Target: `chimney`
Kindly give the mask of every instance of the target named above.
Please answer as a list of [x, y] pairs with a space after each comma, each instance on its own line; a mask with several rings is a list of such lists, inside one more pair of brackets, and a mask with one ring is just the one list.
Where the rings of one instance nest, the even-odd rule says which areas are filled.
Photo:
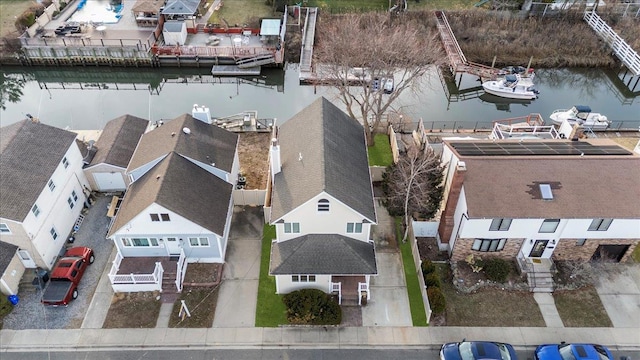
[[205, 106], [200, 106], [196, 104], [193, 105], [192, 113], [192, 117], [196, 119], [204, 122], [208, 124], [212, 124], [212, 121], [209, 108]]
[[271, 171], [272, 181], [274, 181], [275, 175], [281, 171], [281, 161], [280, 150], [277, 137], [277, 130], [273, 132], [276, 136], [271, 139], [270, 154], [270, 167]]

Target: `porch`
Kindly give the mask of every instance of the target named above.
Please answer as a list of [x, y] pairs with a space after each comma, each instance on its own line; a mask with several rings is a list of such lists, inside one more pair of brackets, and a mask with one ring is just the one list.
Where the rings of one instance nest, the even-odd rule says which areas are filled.
[[530, 291], [535, 292], [553, 292], [555, 287], [553, 276], [557, 271], [556, 267], [552, 259], [550, 258], [525, 257], [521, 251], [516, 259], [521, 272], [526, 274]]
[[338, 301], [340, 305], [362, 305], [363, 296], [368, 300], [370, 299], [369, 278], [368, 276], [332, 276], [331, 285], [331, 293], [338, 296]]
[[180, 257], [124, 257], [118, 252], [113, 262], [109, 273], [109, 277], [114, 292], [140, 292], [144, 291], [177, 292], [181, 292], [187, 265], [184, 252], [182, 251]]

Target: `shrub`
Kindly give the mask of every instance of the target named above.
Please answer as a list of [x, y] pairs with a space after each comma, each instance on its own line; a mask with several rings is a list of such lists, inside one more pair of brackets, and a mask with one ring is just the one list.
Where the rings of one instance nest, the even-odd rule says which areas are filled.
[[440, 288], [441, 286], [441, 281], [438, 273], [434, 272], [428, 274], [424, 277], [427, 288], [435, 287]]
[[423, 260], [421, 265], [421, 269], [424, 276], [435, 272], [436, 268], [432, 261], [427, 259], [428, 260]]
[[53, 19], [54, 18], [57, 17], [60, 13], [60, 11], [59, 10], [55, 10], [52, 14]]
[[59, 4], [59, 10], [61, 11], [67, 6], [67, 2], [61, 1]]
[[511, 264], [507, 261], [503, 259], [499, 258], [490, 258], [483, 261], [483, 268], [488, 279], [493, 281], [500, 282], [500, 283], [505, 282], [507, 278], [511, 271]]
[[283, 300], [287, 308], [287, 316], [289, 323], [294, 324], [325, 325], [337, 325], [341, 323], [342, 313], [340, 306], [334, 301], [331, 295], [327, 294], [320, 290], [314, 289], [303, 289], [284, 295]]
[[446, 308], [446, 301], [441, 289], [437, 287], [427, 288], [427, 293], [429, 301], [430, 307], [434, 314], [440, 314], [444, 312]]
[[15, 26], [19, 31], [23, 31], [35, 23], [36, 16], [34, 12], [27, 10], [17, 17], [16, 21], [15, 22]]

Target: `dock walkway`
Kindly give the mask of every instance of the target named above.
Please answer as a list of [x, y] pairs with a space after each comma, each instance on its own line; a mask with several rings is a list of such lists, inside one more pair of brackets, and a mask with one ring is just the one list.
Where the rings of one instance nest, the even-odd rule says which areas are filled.
[[630, 71], [636, 76], [640, 76], [640, 55], [630, 46], [603, 20], [599, 16], [595, 11], [588, 11], [584, 13], [584, 19], [589, 25], [605, 42], [611, 46], [613, 52]]
[[309, 77], [312, 72], [312, 62], [315, 32], [317, 13], [318, 9], [315, 7], [311, 8], [306, 8], [306, 18], [303, 33], [300, 62], [300, 78]]

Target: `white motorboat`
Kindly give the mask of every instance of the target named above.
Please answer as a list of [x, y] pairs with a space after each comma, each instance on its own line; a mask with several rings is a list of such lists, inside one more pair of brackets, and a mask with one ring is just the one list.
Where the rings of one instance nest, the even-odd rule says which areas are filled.
[[535, 88], [532, 81], [529, 79], [525, 79], [515, 74], [509, 74], [503, 78], [482, 83], [482, 87], [487, 93], [502, 97], [514, 99], [537, 99], [538, 92]]
[[580, 105], [576, 105], [569, 109], [559, 109], [554, 111], [550, 116], [551, 121], [556, 125], [562, 125], [563, 121], [567, 121], [571, 125], [577, 124], [585, 128], [588, 128], [592, 130], [604, 130], [608, 128], [610, 124], [610, 122], [607, 117], [598, 113], [594, 113], [589, 106]]

